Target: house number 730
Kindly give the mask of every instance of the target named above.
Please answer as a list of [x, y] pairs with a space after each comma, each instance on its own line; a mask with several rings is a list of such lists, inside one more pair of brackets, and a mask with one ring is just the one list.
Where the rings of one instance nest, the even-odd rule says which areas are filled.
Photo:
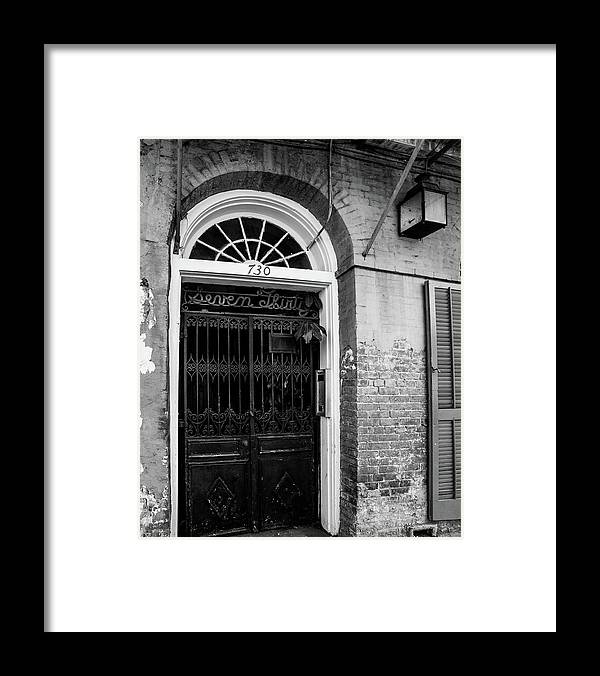
[[269, 276], [271, 271], [269, 266], [264, 266], [260, 264], [250, 264], [249, 269], [247, 273], [248, 275], [261, 276], [259, 275]]

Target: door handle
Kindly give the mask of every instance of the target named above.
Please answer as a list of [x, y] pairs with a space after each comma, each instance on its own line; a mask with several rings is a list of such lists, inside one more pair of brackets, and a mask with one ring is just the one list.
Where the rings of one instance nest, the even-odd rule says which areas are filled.
[[241, 440], [241, 446], [245, 448], [247, 448], [249, 444], [248, 440]]

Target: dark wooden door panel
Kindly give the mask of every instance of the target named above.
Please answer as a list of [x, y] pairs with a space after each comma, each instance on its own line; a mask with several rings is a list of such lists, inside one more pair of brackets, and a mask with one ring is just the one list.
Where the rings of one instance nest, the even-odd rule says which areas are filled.
[[249, 461], [235, 461], [230, 462], [189, 464], [188, 469], [189, 494], [191, 521], [190, 535], [207, 535], [241, 529], [245, 530], [249, 528], [250, 513], [249, 504]]
[[271, 528], [312, 523], [315, 518], [315, 492], [314, 461], [311, 450], [276, 454], [261, 454], [259, 462], [260, 480], [260, 500], [261, 528]]

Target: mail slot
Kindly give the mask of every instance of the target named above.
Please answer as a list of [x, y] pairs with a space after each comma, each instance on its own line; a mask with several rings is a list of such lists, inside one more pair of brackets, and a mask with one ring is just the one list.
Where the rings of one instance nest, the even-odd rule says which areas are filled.
[[316, 409], [315, 411], [317, 416], [325, 416], [326, 389], [325, 384], [325, 369], [320, 369], [315, 371], [315, 379], [316, 391], [315, 395]]

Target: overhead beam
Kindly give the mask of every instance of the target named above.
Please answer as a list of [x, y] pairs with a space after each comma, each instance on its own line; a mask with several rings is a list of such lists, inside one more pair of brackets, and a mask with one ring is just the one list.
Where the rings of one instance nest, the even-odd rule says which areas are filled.
[[366, 258], [379, 232], [390, 209], [393, 205], [403, 185], [407, 178], [424, 142], [424, 139], [419, 139], [413, 151], [393, 192], [383, 212], [382, 213], [367, 245], [362, 253], [363, 258]]
[[435, 162], [443, 156], [446, 152], [459, 143], [459, 139], [451, 139], [444, 144], [440, 150], [434, 152], [425, 159], [426, 165], [427, 167]]

